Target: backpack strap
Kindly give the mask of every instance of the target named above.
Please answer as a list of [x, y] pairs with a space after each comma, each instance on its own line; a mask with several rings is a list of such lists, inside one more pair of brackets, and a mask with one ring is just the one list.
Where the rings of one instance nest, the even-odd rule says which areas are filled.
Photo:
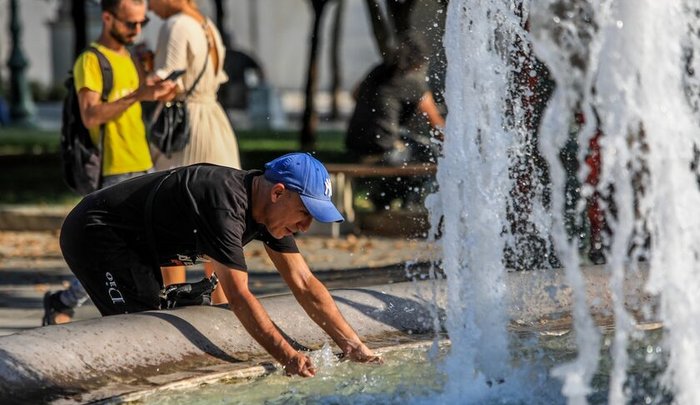
[[101, 102], [107, 102], [109, 93], [111, 92], [113, 85], [113, 70], [109, 61], [104, 54], [95, 47], [91, 46], [86, 49], [93, 53], [97, 56], [102, 76], [103, 88], [101, 96]]
[[[104, 104], [108, 101], [108, 97], [113, 87], [113, 70], [109, 61], [103, 53], [99, 51], [95, 46], [89, 46], [86, 51], [91, 52], [97, 56], [102, 77], [103, 86], [101, 96], [101, 100]], [[99, 146], [100, 156], [100, 175], [97, 188], [100, 189], [102, 186], [102, 170], [104, 155], [103, 151], [104, 149], [104, 141], [106, 124], [102, 124], [100, 127], [100, 142]]]

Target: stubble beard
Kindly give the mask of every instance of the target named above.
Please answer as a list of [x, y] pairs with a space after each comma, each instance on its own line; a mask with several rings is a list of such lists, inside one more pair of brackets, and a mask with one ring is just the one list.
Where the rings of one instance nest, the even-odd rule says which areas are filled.
[[118, 32], [113, 26], [109, 32], [111, 37], [119, 43], [124, 46], [128, 46], [133, 44], [135, 40], [131, 39], [130, 39]]

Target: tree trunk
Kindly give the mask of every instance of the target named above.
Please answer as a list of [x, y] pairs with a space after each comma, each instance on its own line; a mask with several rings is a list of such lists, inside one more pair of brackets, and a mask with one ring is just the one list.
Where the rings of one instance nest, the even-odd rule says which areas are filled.
[[402, 2], [394, 1], [387, 1], [387, 8], [390, 20], [394, 29], [393, 32], [398, 36], [403, 34], [411, 29], [411, 15], [415, 4], [415, 0], [406, 0]]
[[301, 139], [300, 140], [302, 150], [309, 151], [314, 149], [316, 141], [316, 130], [318, 118], [315, 108], [314, 96], [316, 92], [318, 79], [318, 50], [320, 46], [320, 31], [323, 13], [329, 0], [310, 0], [314, 13], [314, 17], [313, 26], [310, 39], [310, 48], [307, 73], [307, 80], [305, 90], [305, 107], [302, 119]]
[[230, 38], [227, 30], [225, 27], [225, 8], [222, 0], [214, 0], [215, 10], [215, 23], [221, 35], [224, 46], [228, 49], [231, 45], [230, 42]]
[[338, 100], [342, 79], [342, 67], [340, 61], [341, 45], [341, 41], [345, 3], [345, 0], [336, 0], [337, 3], [334, 18], [331, 51], [331, 73], [332, 77], [331, 90], [331, 105], [330, 118], [334, 120], [338, 119], [340, 115], [339, 111]]
[[382, 58], [385, 58], [390, 47], [392, 39], [391, 36], [391, 30], [389, 26], [389, 22], [383, 14], [378, 0], [366, 0], [367, 7], [368, 9], [370, 22], [378, 50]]
[[[0, 69], [0, 108], [2, 107], [3, 97], [5, 94], [4, 87], [3, 83], [4, 83], [2, 76], [2, 69]], [[2, 126], [2, 118], [3, 118], [0, 114], [0, 126]], [[2, 45], [5, 43], [1, 44], [0, 45], [0, 54], [2, 54]]]
[[74, 26], [74, 55], [76, 59], [87, 46], [87, 19], [85, 5], [85, 0], [71, 0], [71, 15]]

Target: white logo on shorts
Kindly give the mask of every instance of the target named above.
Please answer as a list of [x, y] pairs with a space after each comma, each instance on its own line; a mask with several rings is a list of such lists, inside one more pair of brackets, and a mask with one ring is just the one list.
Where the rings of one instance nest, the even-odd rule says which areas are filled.
[[119, 291], [118, 286], [114, 279], [113, 275], [109, 272], [106, 272], [105, 274], [107, 282], [105, 283], [108, 288], [108, 294], [113, 304], [125, 304], [125, 301], [121, 292]]

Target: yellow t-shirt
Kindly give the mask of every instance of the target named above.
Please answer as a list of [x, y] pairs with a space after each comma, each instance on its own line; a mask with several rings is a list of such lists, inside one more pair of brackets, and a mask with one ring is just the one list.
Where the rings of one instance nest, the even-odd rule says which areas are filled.
[[[105, 124], [105, 131], [102, 175], [107, 176], [150, 170], [153, 166], [146, 136], [146, 132], [140, 103], [136, 102], [119, 116]], [[113, 85], [108, 97], [108, 102], [113, 102], [130, 94], [139, 88], [139, 78], [137, 70], [130, 56], [117, 53], [97, 43], [91, 43], [105, 56], [111, 65], [113, 73]], [[97, 56], [91, 52], [83, 52], [74, 63], [73, 72], [76, 91], [86, 88], [101, 95], [103, 87], [102, 77]], [[99, 145], [100, 127], [88, 128], [94, 145]]]

